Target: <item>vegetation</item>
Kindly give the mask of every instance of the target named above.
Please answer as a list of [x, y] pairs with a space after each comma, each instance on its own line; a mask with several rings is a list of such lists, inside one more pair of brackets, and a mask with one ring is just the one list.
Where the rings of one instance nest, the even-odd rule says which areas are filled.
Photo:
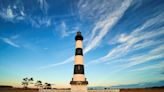
[[51, 89], [51, 84], [49, 83], [45, 83], [44, 85], [44, 89]]
[[38, 88], [42, 88], [43, 87], [42, 82], [43, 81], [38, 80], [35, 84], [36, 87]]
[[24, 80], [22, 82], [23, 88], [28, 88], [29, 83], [30, 84], [34, 84], [31, 82], [33, 82], [33, 78], [26, 78], [28, 77], [22, 79]]
[[[42, 82], [43, 81], [37, 80], [35, 84], [33, 85], [37, 87], [37, 89], [42, 88], [47, 89], [51, 89], [52, 88], [52, 84], [46, 82], [45, 84], [44, 82], [44, 86]], [[27, 89], [29, 84], [33, 84], [33, 80], [34, 82], [33, 78], [29, 78], [25, 77], [27, 78], [23, 78], [22, 84], [24, 89], [25, 87]]]

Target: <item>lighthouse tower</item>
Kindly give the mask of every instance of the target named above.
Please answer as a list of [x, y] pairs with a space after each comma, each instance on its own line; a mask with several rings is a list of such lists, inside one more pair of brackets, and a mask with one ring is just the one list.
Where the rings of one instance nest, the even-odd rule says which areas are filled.
[[87, 86], [88, 82], [85, 77], [84, 72], [83, 56], [83, 52], [82, 45], [83, 38], [81, 34], [81, 32], [77, 32], [75, 39], [76, 40], [76, 44], [75, 57], [74, 73], [73, 77], [70, 83], [71, 85], [71, 92], [87, 92]]

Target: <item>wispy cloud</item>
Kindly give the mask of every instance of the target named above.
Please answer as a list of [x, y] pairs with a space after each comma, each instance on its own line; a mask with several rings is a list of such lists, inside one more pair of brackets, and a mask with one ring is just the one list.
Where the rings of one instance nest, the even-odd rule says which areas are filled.
[[157, 70], [161, 70], [161, 72], [164, 68], [164, 62], [162, 60], [162, 62], [155, 64], [146, 66], [139, 68], [137, 68], [130, 71], [139, 71], [152, 70], [150, 69]]
[[[101, 17], [101, 19], [98, 19], [98, 20], [95, 24], [94, 28], [91, 31], [92, 35], [91, 33], [91, 39], [89, 40], [87, 45], [85, 49], [84, 48], [84, 53], [86, 53], [90, 51], [92, 49], [96, 48], [103, 38], [117, 22], [123, 15], [126, 10], [127, 10], [130, 5], [132, 1], [130, 0], [128, 0], [123, 2], [122, 1], [121, 6], [117, 6], [117, 9], [115, 11], [111, 12], [109, 12], [102, 18], [104, 18], [103, 21]], [[70, 62], [73, 61], [73, 56], [60, 63], [49, 65], [44, 67], [48, 68], [54, 66], [65, 64]], [[79, 2], [79, 7], [85, 7], [85, 4], [88, 3], [90, 3], [86, 1], [85, 3], [82, 3], [82, 1]], [[62, 26], [63, 30], [66, 30], [66, 24], [64, 23], [62, 23]], [[63, 35], [66, 36], [69, 34], [65, 31], [63, 31]], [[95, 8], [91, 6], [88, 7], [87, 6], [87, 10], [89, 8], [93, 9], [91, 8]], [[103, 11], [103, 7], [100, 7], [100, 6], [96, 8], [98, 9], [101, 8]], [[107, 3], [105, 2], [99, 4], [103, 4], [102, 5], [102, 6]], [[96, 2], [94, 3], [98, 4], [100, 3], [98, 2]], [[96, 36], [97, 31], [98, 33]], [[90, 11], [87, 12], [90, 13]], [[83, 10], [78, 10], [81, 11]], [[115, 4], [117, 4], [116, 2]], [[97, 11], [99, 10], [97, 10], [95, 10]]]
[[139, 64], [140, 64], [153, 60], [159, 59], [163, 58], [164, 54], [163, 51], [164, 53], [164, 45], [162, 45], [152, 50], [148, 53], [144, 55], [138, 56], [131, 58], [129, 58], [129, 61], [131, 61], [122, 67], [128, 68]]
[[75, 33], [79, 30], [78, 27], [72, 27], [68, 26], [66, 22], [65, 21], [61, 21], [60, 25], [57, 25], [55, 29], [55, 31], [59, 32], [61, 34], [61, 38], [62, 36], [63, 38]]
[[53, 67], [65, 64], [70, 62], [74, 60], [74, 56], [71, 56], [71, 57], [62, 62], [57, 63], [48, 65], [46, 66], [41, 67], [38, 69], [44, 69]]
[[[39, 15], [31, 15], [31, 13], [36, 12], [32, 9], [29, 10], [31, 11], [28, 11], [24, 8], [26, 8], [23, 3], [22, 1], [14, 1], [12, 5], [12, 3], [6, 6], [1, 5], [0, 8], [1, 8], [0, 11], [0, 18], [4, 19], [6, 21], [14, 23], [20, 22], [20, 21], [24, 23], [31, 24], [31, 26], [35, 27], [39, 27], [37, 28], [44, 26], [42, 27], [47, 27], [51, 26], [52, 20], [52, 18], [48, 16], [42, 16], [42, 17]], [[48, 8], [48, 2], [47, 4], [46, 0], [38, 0], [39, 5], [38, 4], [35, 4], [39, 6], [35, 6], [36, 7], [40, 7], [40, 9], [44, 12], [42, 13], [47, 14]]]
[[40, 6], [40, 8], [42, 11], [42, 13], [43, 11], [46, 15], [49, 7], [49, 6], [46, 0], [38, 0], [38, 2]]
[[[122, 43], [126, 42], [133, 38], [134, 37], [138, 36], [142, 37], [137, 39], [143, 39], [150, 38], [156, 34], [151, 33], [153, 32], [148, 33], [150, 32], [146, 32], [149, 34], [143, 35], [145, 32], [146, 34], [145, 30], [150, 27], [154, 26], [156, 24], [164, 22], [164, 20], [162, 19], [164, 15], [164, 13], [162, 13], [148, 20], [142, 25], [139, 27], [138, 27], [131, 32], [132, 33], [128, 35], [124, 34], [117, 35], [114, 39], [110, 40], [109, 44]], [[156, 35], [158, 35], [157, 33]]]
[[0, 18], [1, 18], [5, 20], [13, 23], [17, 22], [21, 20], [24, 20], [26, 15], [25, 10], [24, 12], [24, 7], [21, 1], [14, 1], [14, 2], [10, 4], [10, 3], [6, 5], [6, 4], [3, 5], [4, 2], [0, 2], [2, 3], [0, 6], [1, 10], [0, 8]]
[[33, 27], [38, 27], [36, 28], [43, 27], [41, 26], [47, 27], [51, 26], [52, 20], [51, 22], [51, 18], [45, 17], [41, 18], [43, 17], [28, 17], [27, 20], [28, 18], [30, 22]]
[[79, 0], [77, 7], [78, 9], [79, 16], [82, 21], [87, 20], [93, 21], [96, 22], [100, 20], [102, 20], [106, 19], [109, 15], [111, 13], [114, 11], [118, 10], [118, 7], [119, 9], [122, 3], [122, 1], [118, 0]]
[[13, 19], [13, 17], [14, 19], [16, 15], [14, 15], [13, 11], [9, 5], [7, 8], [8, 9], [4, 9], [0, 12], [0, 16], [5, 19], [9, 21], [12, 21]]
[[[162, 62], [161, 59], [163, 59], [164, 53], [164, 47], [162, 38], [158, 39], [157, 38], [163, 35], [164, 35], [164, 27], [159, 27], [154, 29], [155, 26], [160, 24], [164, 22], [163, 19], [163, 13], [160, 14], [148, 20], [140, 26], [134, 29], [131, 33], [127, 34], [128, 33], [122, 33], [118, 35], [117, 35], [112, 39], [109, 41], [109, 45], [113, 45], [117, 46], [115, 47], [109, 51], [106, 55], [94, 60], [93, 60], [87, 64], [95, 63], [94, 64], [101, 63], [112, 64], [116, 64], [114, 65], [118, 67], [113, 72], [123, 71], [122, 70], [141, 64], [154, 61], [157, 60], [161, 60], [158, 62], [160, 63]], [[150, 69], [155, 68], [159, 69], [155, 66], [151, 66], [151, 64], [146, 68], [140, 67], [142, 68], [137, 68], [134, 70], [146, 70]], [[140, 51], [142, 52], [135, 53], [135, 51]], [[140, 50], [144, 50], [144, 52], [142, 51]], [[161, 68], [164, 66], [161, 66], [160, 70]], [[148, 50], [145, 50], [146, 49]]]
[[[145, 72], [153, 70], [153, 72], [150, 72], [150, 74], [155, 73], [161, 74], [161, 72], [162, 72], [164, 68], [163, 62], [164, 56], [163, 58], [164, 54], [164, 45], [161, 45], [157, 47], [149, 51], [150, 52], [134, 55], [130, 56], [132, 57], [122, 58], [118, 58], [114, 60], [110, 60], [113, 62], [107, 62], [108, 65], [109, 63], [109, 65], [113, 63], [114, 63], [115, 67], [116, 66], [114, 70], [110, 73], [116, 73], [124, 71], [132, 72], [136, 71], [134, 72], [138, 71], [141, 72], [139, 71]], [[137, 66], [138, 65], [139, 65], [142, 64], [141, 66]], [[136, 65], [137, 67], [135, 67]], [[144, 64], [145, 63], [147, 64]]]
[[62, 37], [66, 37], [77, 32], [77, 30], [72, 30], [72, 31], [68, 29], [70, 29], [67, 25], [65, 21], [62, 21], [60, 25], [59, 24], [59, 28], [58, 26], [56, 30], [60, 32]]
[[65, 22], [62, 22], [61, 25], [61, 31], [62, 37], [68, 36], [69, 35], [68, 32], [65, 31], [67, 31], [67, 27]]
[[[98, 21], [95, 26], [91, 32], [92, 33], [91, 35], [91, 39], [89, 40], [87, 45], [85, 49], [84, 48], [84, 53], [85, 53], [98, 46], [101, 41], [103, 38], [117, 22], [123, 15], [126, 10], [127, 10], [130, 5], [132, 1], [130, 0], [126, 0], [128, 1], [124, 1], [119, 8], [115, 11], [109, 14], [106, 19]], [[98, 33], [97, 35], [95, 34]]]
[[10, 7], [10, 5], [7, 9], [6, 16], [8, 18], [14, 18], [13, 12], [12, 11]]
[[[145, 31], [145, 30], [153, 25], [154, 25], [164, 20], [160, 20], [161, 16], [162, 18], [162, 13], [161, 15], [157, 16], [156, 17], [151, 19], [147, 21], [141, 26], [135, 29], [128, 35], [123, 33], [123, 34], [118, 35], [111, 40], [110, 43], [111, 44], [119, 43], [119, 45], [114, 48], [110, 51], [109, 52], [109, 53], [104, 56], [90, 62], [95, 63], [99, 63], [97, 62], [101, 63], [107, 61], [109, 61], [119, 59], [131, 52], [138, 49], [145, 48], [145, 47], [154, 45], [164, 42], [162, 41], [155, 41], [155, 39], [152, 40], [152, 38], [153, 38], [160, 35], [164, 34], [163, 27], [161, 28], [159, 28], [155, 30], [155, 29], [147, 31]], [[145, 42], [149, 43], [149, 45], [147, 44], [145, 44]]]
[[18, 47], [21, 47], [12, 40], [8, 38], [1, 38], [2, 40], [3, 41], [8, 44], [14, 47], [20, 48]]

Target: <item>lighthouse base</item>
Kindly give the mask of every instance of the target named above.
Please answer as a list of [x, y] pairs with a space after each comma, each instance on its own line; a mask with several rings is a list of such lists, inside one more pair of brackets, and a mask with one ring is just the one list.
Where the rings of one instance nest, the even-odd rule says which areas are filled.
[[71, 92], [87, 92], [87, 85], [71, 85]]

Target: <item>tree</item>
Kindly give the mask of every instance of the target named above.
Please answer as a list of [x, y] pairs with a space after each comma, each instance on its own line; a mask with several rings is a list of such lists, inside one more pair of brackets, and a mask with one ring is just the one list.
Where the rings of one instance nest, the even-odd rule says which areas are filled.
[[25, 77], [27, 78], [23, 78], [22, 84], [24, 88], [28, 88], [28, 85], [31, 84], [32, 84], [33, 80], [33, 78], [29, 78]]
[[45, 83], [44, 85], [44, 89], [51, 89], [51, 84], [49, 83]]
[[38, 88], [42, 88], [43, 84], [42, 86], [42, 81], [38, 80], [35, 84], [36, 87]]
[[47, 89], [51, 89], [51, 84], [49, 83], [48, 82]]

